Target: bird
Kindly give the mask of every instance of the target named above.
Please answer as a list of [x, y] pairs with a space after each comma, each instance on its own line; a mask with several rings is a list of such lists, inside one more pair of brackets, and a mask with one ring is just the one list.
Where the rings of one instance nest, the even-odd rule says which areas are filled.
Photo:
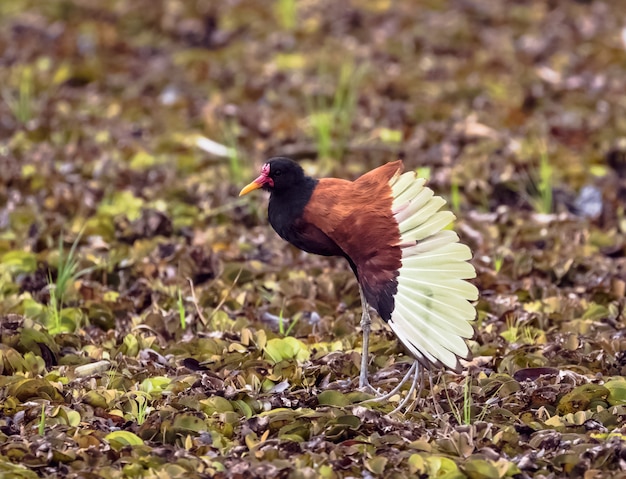
[[468, 280], [476, 276], [470, 248], [459, 241], [459, 237], [449, 226], [455, 219], [454, 213], [443, 208], [447, 201], [436, 195], [414, 171], [404, 172], [403, 162], [399, 160], [383, 164], [352, 181], [335, 178], [316, 178], [306, 175], [300, 164], [287, 157], [272, 157], [263, 164], [259, 176], [241, 190], [240, 197], [260, 188], [270, 193], [268, 212], [269, 223], [280, 237], [300, 249], [312, 254], [345, 257], [357, 280], [362, 306], [361, 324], [363, 339], [359, 384], [360, 389], [372, 388], [369, 382], [369, 338], [371, 330], [370, 306], [374, 309], [416, 360], [399, 386], [414, 372], [416, 380], [420, 367], [438, 367], [460, 372], [462, 368], [459, 359], [471, 359], [471, 352], [465, 340], [473, 337], [476, 310], [472, 302], [478, 299], [478, 288]]

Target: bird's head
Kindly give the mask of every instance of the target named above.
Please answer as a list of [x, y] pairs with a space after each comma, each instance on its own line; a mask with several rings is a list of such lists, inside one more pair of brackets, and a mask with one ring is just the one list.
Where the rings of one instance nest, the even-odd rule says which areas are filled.
[[261, 188], [268, 191], [283, 191], [298, 185], [305, 177], [304, 171], [300, 165], [291, 159], [283, 157], [270, 158], [262, 167], [260, 175], [253, 181], [242, 189], [239, 196], [244, 195], [256, 189]]

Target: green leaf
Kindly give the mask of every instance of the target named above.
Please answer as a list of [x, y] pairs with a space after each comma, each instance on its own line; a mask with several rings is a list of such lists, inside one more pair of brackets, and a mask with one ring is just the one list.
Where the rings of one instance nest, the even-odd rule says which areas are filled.
[[124, 215], [131, 221], [137, 220], [141, 215], [141, 210], [144, 204], [144, 200], [138, 197], [135, 197], [131, 191], [125, 190], [113, 194], [110, 198], [102, 202], [98, 208], [98, 215], [113, 216]]
[[378, 476], [382, 476], [385, 470], [388, 460], [385, 456], [377, 456], [370, 459], [365, 460], [365, 466], [369, 471]]
[[219, 396], [214, 396], [200, 401], [201, 410], [207, 415], [211, 415], [215, 413], [232, 412], [234, 411], [233, 404], [232, 406], [231, 402], [224, 398]]
[[603, 386], [610, 391], [607, 400], [610, 406], [626, 405], [626, 378], [620, 377], [607, 381]]
[[154, 376], [156, 377], [147, 378], [142, 382], [139, 389], [144, 392], [156, 396], [160, 395], [169, 385], [173, 379], [167, 377], [161, 376]]
[[37, 270], [37, 260], [34, 253], [19, 250], [21, 251], [9, 251], [0, 257], [0, 271], [7, 271], [13, 275], [17, 274], [32, 273]]
[[564, 395], [559, 402], [557, 408], [557, 412], [562, 415], [579, 411], [583, 411], [588, 409], [592, 401], [606, 399], [610, 393], [609, 389], [603, 386], [594, 384], [585, 384], [575, 388], [569, 393]]
[[67, 417], [67, 422], [69, 426], [76, 427], [80, 425], [81, 419], [80, 413], [76, 411], [72, 410], [68, 410], [66, 411]]
[[463, 479], [466, 477], [458, 470], [458, 466], [451, 459], [440, 456], [431, 456], [426, 459], [429, 477], [433, 477], [449, 479]]
[[182, 431], [186, 433], [189, 432], [201, 432], [207, 430], [207, 424], [199, 417], [193, 414], [189, 413], [184, 413], [177, 415], [174, 419], [172, 426], [174, 430]]
[[53, 400], [59, 400], [61, 397], [57, 389], [47, 381], [43, 379], [25, 379], [10, 384], [7, 390], [8, 395], [17, 397], [21, 401], [25, 401], [31, 398]]
[[148, 169], [154, 166], [157, 162], [155, 157], [144, 150], [140, 150], [131, 157], [130, 162], [130, 169], [137, 171], [143, 171]]
[[408, 461], [409, 469], [410, 473], [414, 475], [420, 476], [426, 473], [427, 466], [424, 457], [419, 454], [415, 453], [410, 456]]
[[108, 434], [103, 438], [110, 443], [112, 448], [116, 450], [119, 450], [127, 446], [139, 446], [144, 444], [143, 440], [133, 433], [128, 431], [115, 431]]
[[295, 359], [300, 362], [308, 360], [310, 356], [310, 352], [307, 346], [302, 342], [295, 338], [290, 336], [291, 337], [279, 338], [275, 338], [268, 341], [264, 349], [264, 352], [267, 359], [274, 362], [275, 364], [283, 360]]
[[318, 395], [318, 403], [321, 405], [325, 405], [342, 407], [351, 404], [349, 400], [346, 395], [339, 391], [333, 390], [326, 390]]
[[122, 347], [120, 351], [129, 356], [134, 357], [138, 354], [139, 350], [139, 343], [136, 337], [131, 334], [127, 334], [124, 338]]
[[403, 134], [402, 130], [396, 130], [385, 128], [381, 128], [379, 131], [379, 136], [381, 140], [386, 143], [398, 143], [402, 142]]
[[4, 344], [0, 344], [0, 374], [12, 374], [16, 372], [24, 372], [28, 369], [28, 365], [22, 355], [14, 349]]
[[0, 462], [0, 477], [3, 477], [15, 479], [38, 479], [39, 476], [33, 471], [29, 470], [24, 466], [20, 464], [14, 464], [5, 459]]
[[497, 479], [500, 477], [498, 469], [488, 461], [483, 459], [477, 459], [471, 460], [470, 458], [464, 466], [465, 472], [470, 479]]

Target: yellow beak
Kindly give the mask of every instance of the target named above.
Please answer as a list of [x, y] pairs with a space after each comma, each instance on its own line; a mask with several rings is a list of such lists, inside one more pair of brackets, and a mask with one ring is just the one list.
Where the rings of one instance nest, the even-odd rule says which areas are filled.
[[257, 179], [250, 183], [246, 186], [240, 191], [239, 196], [242, 196], [249, 193], [254, 190], [261, 188], [262, 188], [263, 184], [261, 181], [260, 183], [258, 177]]

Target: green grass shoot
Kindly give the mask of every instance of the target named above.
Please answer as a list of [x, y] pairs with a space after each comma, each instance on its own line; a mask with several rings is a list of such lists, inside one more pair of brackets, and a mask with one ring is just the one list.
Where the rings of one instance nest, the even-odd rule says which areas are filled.
[[78, 259], [76, 253], [76, 249], [81, 235], [79, 234], [73, 243], [67, 255], [64, 252], [62, 241], [62, 235], [59, 236], [59, 261], [57, 271], [57, 276], [54, 289], [57, 296], [60, 302], [61, 307], [70, 284], [84, 274], [87, 271], [78, 271]]
[[493, 266], [496, 273], [500, 272], [503, 265], [504, 259], [504, 254], [500, 252], [496, 252], [492, 259]]
[[45, 421], [46, 417], [45, 410], [45, 404], [42, 404], [40, 419], [38, 425], [38, 433], [40, 436], [44, 436], [45, 430]]
[[145, 421], [151, 409], [150, 407], [150, 403], [148, 399], [150, 395], [144, 394], [139, 394], [139, 390], [136, 394], [136, 398], [135, 400], [137, 408], [136, 415], [135, 419], [138, 425], [142, 425]]
[[460, 194], [459, 185], [457, 181], [453, 181], [451, 185], [450, 200], [450, 204], [453, 212], [458, 213], [460, 210], [460, 205], [461, 199]]
[[34, 114], [33, 100], [34, 82], [34, 76], [33, 67], [29, 66], [24, 66], [19, 73], [19, 84], [17, 89], [17, 93], [12, 93], [5, 89], [2, 90], [2, 97], [5, 102], [16, 119], [20, 124], [24, 124], [33, 118]]
[[499, 334], [510, 344], [535, 344], [542, 335], [541, 331], [531, 326], [520, 324], [519, 320], [512, 315], [507, 315], [506, 320], [507, 329]]
[[472, 400], [471, 391], [472, 380], [470, 376], [466, 377], [463, 386], [463, 403], [460, 408], [450, 397], [447, 386], [445, 382], [445, 378], [442, 376], [444, 383], [444, 388], [448, 404], [453, 415], [459, 425], [470, 425], [472, 420], [471, 415]]
[[60, 301], [57, 288], [54, 284], [50, 273], [48, 275], [49, 291], [50, 299], [49, 297], [48, 312], [48, 322], [47, 326], [52, 335], [57, 332], [61, 332], [61, 317], [62, 301]]
[[63, 331], [61, 312], [64, 307], [67, 294], [70, 285], [78, 279], [93, 270], [93, 268], [87, 268], [79, 270], [79, 261], [77, 253], [77, 247], [82, 236], [83, 230], [81, 230], [75, 239], [67, 255], [63, 249], [62, 234], [59, 237], [59, 255], [56, 280], [53, 281], [51, 272], [48, 270], [48, 278], [50, 298], [48, 308], [48, 329], [52, 335]]
[[290, 336], [292, 332], [293, 329], [300, 319], [301, 317], [301, 315], [299, 315], [294, 317], [289, 325], [289, 326], [284, 334], [286, 336]]
[[548, 214], [553, 212], [553, 182], [554, 172], [547, 152], [547, 148], [543, 145], [540, 152], [540, 160], [538, 170], [531, 175], [531, 179], [535, 192], [531, 200], [534, 209], [539, 213]]
[[180, 288], [178, 290], [177, 307], [179, 314], [179, 318], [182, 331], [186, 329], [186, 313], [183, 300], [182, 297], [181, 289]]
[[[346, 62], [341, 68], [336, 83], [336, 87], [332, 99], [325, 95], [315, 95], [312, 99], [307, 98], [308, 118], [315, 141], [322, 172], [330, 171], [333, 160], [341, 159], [352, 131], [352, 124], [357, 104], [359, 87], [364, 77], [366, 70], [365, 65], [357, 66], [352, 62]], [[323, 70], [319, 77], [325, 77]]]
[[229, 122], [224, 129], [224, 135], [226, 143], [228, 147], [229, 173], [229, 180], [236, 184], [243, 182], [246, 176], [244, 169], [242, 160], [238, 145], [237, 135], [238, 133], [238, 128], [235, 122]]
[[278, 317], [279, 333], [283, 336], [290, 336], [293, 329], [300, 319], [302, 315], [295, 316], [290, 323], [288, 327], [284, 327], [287, 322], [284, 316], [284, 310], [282, 307]]
[[540, 141], [538, 146], [539, 154], [539, 164], [529, 168], [528, 177], [529, 189], [521, 191], [521, 195], [526, 198], [528, 202], [537, 213], [544, 214], [549, 214], [553, 212], [554, 169], [551, 163], [545, 143]]
[[274, 5], [274, 11], [278, 22], [282, 29], [288, 31], [293, 31], [297, 24], [297, 4], [296, 0], [275, 0]]
[[278, 323], [279, 327], [279, 333], [282, 335], [286, 334], [285, 333], [285, 328], [284, 309], [284, 304], [282, 309], [281, 307], [281, 309], [278, 318], [279, 319]]

